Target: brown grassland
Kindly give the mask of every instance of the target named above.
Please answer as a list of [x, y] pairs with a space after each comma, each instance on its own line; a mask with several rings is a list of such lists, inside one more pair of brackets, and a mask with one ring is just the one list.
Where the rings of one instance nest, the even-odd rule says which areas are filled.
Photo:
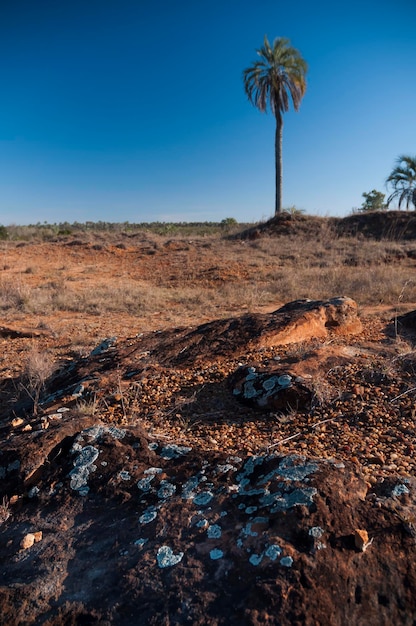
[[283, 228], [254, 227], [245, 231], [242, 238], [236, 225], [234, 234], [219, 228], [208, 234], [198, 234], [198, 228], [188, 237], [178, 228], [174, 235], [163, 235], [145, 229], [136, 231], [76, 231], [71, 235], [41, 238], [43, 228], [28, 230], [28, 241], [23, 241], [24, 227], [19, 230], [20, 238], [0, 241], [0, 304], [3, 322], [47, 326], [59, 335], [79, 325], [79, 333], [85, 332], [88, 347], [106, 333], [159, 328], [189, 321], [193, 324], [250, 310], [254, 311], [276, 307], [283, 303], [302, 298], [321, 299], [343, 294], [350, 296], [362, 307], [408, 308], [416, 299], [415, 263], [416, 259], [416, 239], [366, 238], [360, 234], [346, 236], [338, 233], [331, 218], [302, 218], [282, 220]]

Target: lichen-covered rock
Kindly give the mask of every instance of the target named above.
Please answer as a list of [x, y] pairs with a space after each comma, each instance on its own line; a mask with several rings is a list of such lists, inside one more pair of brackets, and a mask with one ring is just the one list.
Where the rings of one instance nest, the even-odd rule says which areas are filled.
[[[203, 451], [178, 443], [176, 448], [165, 442], [150, 447], [142, 432], [97, 425], [84, 429], [42, 469], [37, 497], [13, 511], [13, 517], [2, 525], [0, 600], [4, 624], [36, 623], [50, 619], [51, 611], [62, 617], [87, 615], [97, 623], [127, 624], [140, 613], [140, 622], [145, 626], [185, 611], [187, 623], [278, 625], [325, 623], [329, 615], [333, 624], [411, 624], [410, 616], [416, 617], [416, 601], [412, 590], [416, 581], [416, 551], [412, 523], [416, 510], [416, 482], [409, 478], [386, 481], [371, 488], [352, 465], [298, 455], [260, 454], [240, 457]], [[36, 554], [36, 569], [21, 551], [34, 545], [37, 533], [29, 533], [23, 543], [13, 541], [18, 527], [28, 528], [27, 511], [30, 505], [30, 525], [49, 530]], [[71, 488], [71, 471], [78, 468], [87, 471], [85, 497], [81, 498]], [[20, 585], [14, 585], [18, 563]]]
[[267, 411], [289, 412], [295, 410], [303, 410], [311, 406], [312, 392], [299, 378], [287, 371], [275, 370], [267, 372], [257, 372], [254, 366], [241, 366], [230, 376], [229, 383], [233, 396], [238, 400], [250, 406]]

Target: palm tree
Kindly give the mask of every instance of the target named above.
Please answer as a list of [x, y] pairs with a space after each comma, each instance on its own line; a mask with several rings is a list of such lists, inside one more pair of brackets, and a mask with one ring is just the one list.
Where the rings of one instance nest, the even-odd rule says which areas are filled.
[[243, 72], [243, 78], [245, 91], [251, 103], [262, 112], [266, 112], [268, 104], [276, 120], [275, 153], [276, 194], [275, 203], [275, 214], [282, 212], [282, 147], [283, 113], [288, 112], [291, 98], [295, 110], [298, 110], [306, 89], [306, 80], [307, 64], [300, 54], [298, 50], [291, 46], [290, 41], [285, 38], [276, 38], [271, 46], [265, 35], [263, 46], [257, 52], [259, 59]]
[[396, 166], [386, 181], [387, 185], [391, 185], [393, 191], [387, 200], [387, 206], [394, 200], [398, 200], [398, 208], [401, 209], [401, 204], [406, 203], [406, 211], [412, 203], [416, 211], [416, 157], [412, 157], [407, 155], [402, 155], [398, 157]]

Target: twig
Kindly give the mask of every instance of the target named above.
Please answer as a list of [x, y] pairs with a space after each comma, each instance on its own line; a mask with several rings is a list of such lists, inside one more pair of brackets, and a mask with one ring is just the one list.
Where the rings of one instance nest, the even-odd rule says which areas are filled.
[[415, 391], [416, 391], [416, 387], [413, 387], [403, 392], [391, 400], [391, 402], [393, 402], [406, 395]]
[[268, 450], [273, 448], [281, 444], [291, 440], [301, 435], [303, 433], [299, 432], [298, 433], [283, 439], [267, 447]]
[[[267, 447], [268, 451], [269, 450], [281, 444], [296, 438], [300, 436], [305, 433], [299, 432], [298, 432], [273, 444]], [[342, 416], [337, 416], [337, 417], [325, 419], [318, 422], [309, 427], [311, 431], [312, 430], [325, 423], [331, 422], [336, 420], [337, 419]]]
[[336, 416], [338, 417], [330, 418], [326, 419], [316, 423], [311, 426], [312, 430], [313, 429], [325, 423], [331, 422], [334, 421], [340, 417], [343, 417], [341, 416]]

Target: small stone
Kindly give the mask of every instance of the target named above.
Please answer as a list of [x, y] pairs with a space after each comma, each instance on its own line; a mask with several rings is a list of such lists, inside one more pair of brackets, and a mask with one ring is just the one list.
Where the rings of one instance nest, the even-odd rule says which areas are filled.
[[157, 511], [153, 508], [148, 508], [139, 518], [139, 523], [142, 524], [147, 524], [151, 522], [156, 519], [157, 515]]
[[33, 498], [37, 497], [40, 492], [40, 490], [36, 485], [29, 490], [28, 495], [29, 498]]
[[354, 541], [356, 549], [362, 552], [364, 552], [368, 547], [372, 543], [373, 539], [369, 540], [368, 531], [361, 529], [356, 529], [354, 532]]
[[22, 550], [24, 550], [28, 549], [34, 545], [35, 541], [35, 536], [33, 533], [29, 533], [25, 535], [21, 541], [20, 546]]
[[131, 477], [129, 472], [125, 470], [121, 470], [119, 474], [120, 479], [124, 481], [128, 481], [131, 480]]
[[400, 483], [396, 485], [395, 486], [392, 491], [391, 495], [394, 497], [396, 497], [400, 496], [404, 494], [409, 494], [409, 489], [405, 486], [407, 485], [401, 484]]
[[199, 506], [207, 505], [213, 498], [213, 494], [209, 491], [204, 491], [206, 492], [200, 492], [194, 499], [194, 504], [198, 505]]
[[16, 418], [12, 420], [12, 426], [15, 428], [21, 426], [24, 422], [25, 421], [21, 418]]
[[141, 538], [134, 541], [134, 545], [139, 546], [137, 547], [142, 548], [148, 541], [148, 539], [146, 538]]
[[282, 551], [279, 545], [277, 544], [272, 544], [266, 549], [265, 554], [268, 558], [274, 561], [275, 561], [278, 556], [280, 556], [280, 555]]

